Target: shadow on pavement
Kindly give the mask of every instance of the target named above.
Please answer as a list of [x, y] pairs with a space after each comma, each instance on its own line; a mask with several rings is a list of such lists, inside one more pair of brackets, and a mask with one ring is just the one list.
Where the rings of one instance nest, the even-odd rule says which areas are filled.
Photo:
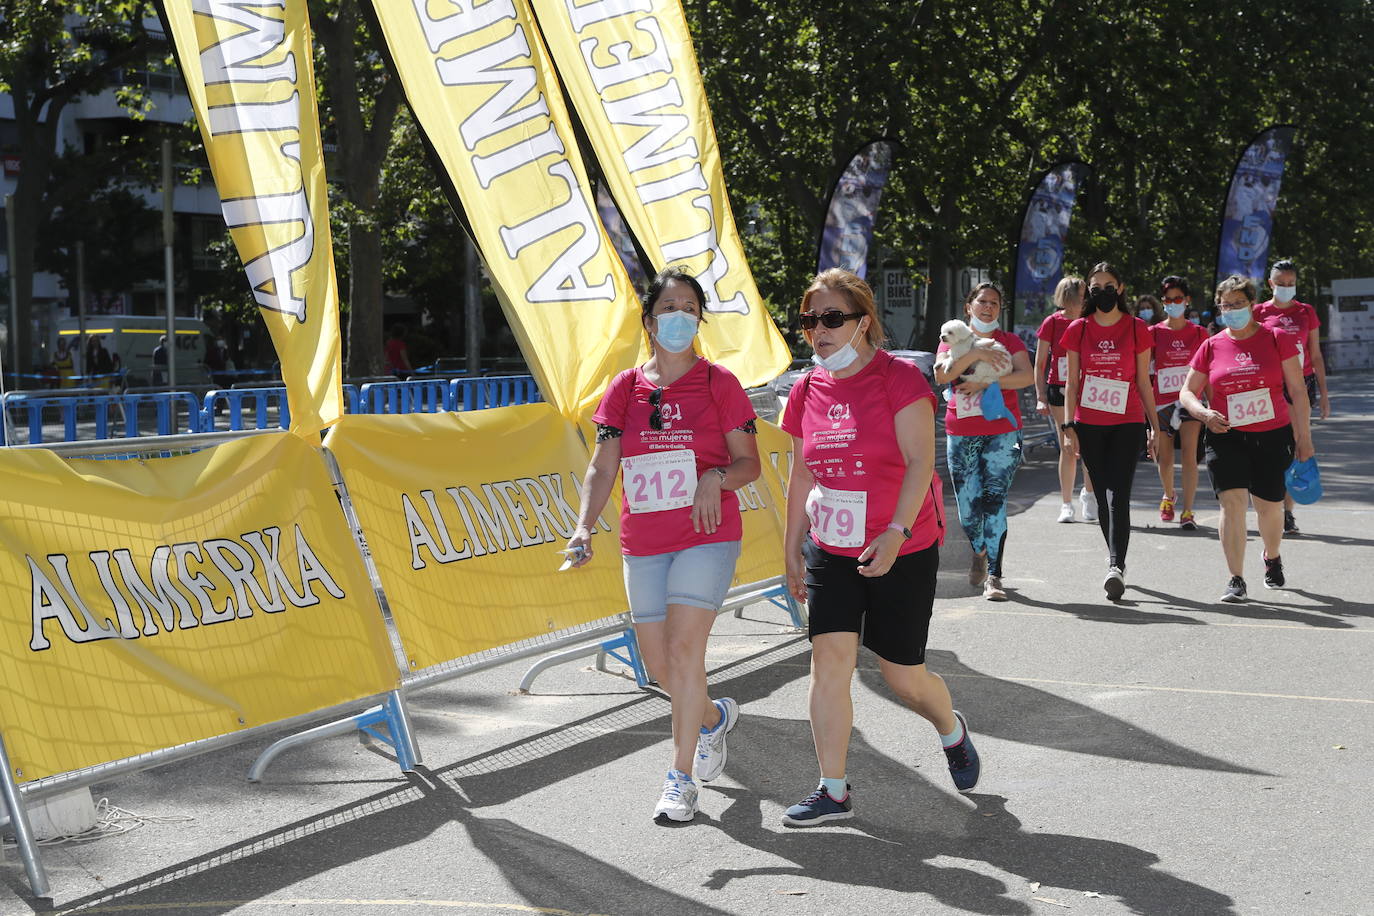
[[[909, 912], [924, 912], [932, 902], [967, 912], [1017, 915], [1044, 912], [1032, 898], [1030, 883], [1121, 898], [1131, 912], [1143, 914], [1233, 914], [1231, 897], [1167, 873], [1154, 853], [1115, 841], [1026, 830], [1003, 797], [983, 793], [967, 796], [977, 806], [933, 784], [919, 772], [873, 749], [856, 728], [850, 744], [850, 770], [854, 775], [855, 818], [832, 826], [806, 829], [783, 828], [777, 820], [783, 808], [807, 793], [815, 781], [809, 736], [797, 736], [796, 722], [756, 716], [750, 720], [751, 742], [741, 744], [740, 765], [731, 765], [732, 776], [746, 787], [712, 786], [708, 788], [733, 800], [714, 825], [730, 838], [791, 864], [715, 869], [704, 883], [706, 889], [721, 889], [733, 881], [766, 876], [786, 876], [834, 883], [840, 887], [865, 886], [912, 895]], [[784, 786], [758, 778], [771, 770], [776, 777], [780, 760], [805, 760], [807, 772]], [[947, 858], [984, 863], [1023, 878], [1027, 884], [1017, 887], [961, 865], [945, 864]], [[942, 766], [933, 778], [947, 780]]]
[[[1218, 772], [1252, 775], [1273, 775], [1213, 757], [1152, 734], [1124, 720], [1106, 714], [1085, 705], [1022, 683], [991, 677], [960, 662], [956, 654], [945, 651], [928, 652], [929, 669], [954, 681], [955, 706], [970, 716], [971, 732], [1029, 745], [1136, 762]], [[859, 679], [868, 689], [905, 711], [886, 686], [877, 667], [860, 663]]]
[[[1105, 600], [1100, 604], [1068, 604], [1045, 602], [1030, 598], [1018, 589], [1007, 588], [1008, 602], [1014, 604], [1049, 610], [1066, 612], [1084, 620], [1135, 625], [1160, 624], [1176, 624], [1205, 625], [1205, 622], [1192, 617], [1137, 609], [1139, 604], [1128, 599], [1112, 603]], [[1130, 584], [1135, 591], [1157, 594]]]
[[[1205, 603], [1179, 597], [1137, 586], [1138, 591], [1155, 596], [1164, 604], [1184, 605], [1191, 609], [1241, 619], [1265, 621], [1289, 621], [1314, 627], [1336, 629], [1353, 628], [1353, 624], [1327, 614], [1339, 612], [1323, 612], [1305, 613], [1296, 606], [1275, 601], [1270, 596], [1280, 596], [1286, 591], [1303, 594], [1297, 590], [1290, 589], [1269, 591], [1260, 586], [1251, 586], [1248, 602], [1236, 604], [1217, 603]], [[1318, 600], [1323, 600], [1334, 608], [1334, 600], [1324, 596], [1312, 596]], [[1216, 590], [1221, 591], [1222, 585], [1220, 579]]]

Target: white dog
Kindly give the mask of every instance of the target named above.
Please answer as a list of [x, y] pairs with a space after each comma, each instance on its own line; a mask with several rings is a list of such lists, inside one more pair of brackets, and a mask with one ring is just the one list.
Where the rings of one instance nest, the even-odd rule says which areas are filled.
[[978, 337], [965, 322], [955, 319], [945, 323], [941, 329], [940, 337], [950, 348], [938, 358], [946, 372], [950, 366], [976, 347], [983, 350], [991, 350], [1006, 358], [1005, 368], [997, 370], [993, 363], [986, 360], [975, 361], [967, 372], [962, 375], [963, 380], [990, 383], [1011, 371], [1011, 359], [1008, 350], [994, 339]]

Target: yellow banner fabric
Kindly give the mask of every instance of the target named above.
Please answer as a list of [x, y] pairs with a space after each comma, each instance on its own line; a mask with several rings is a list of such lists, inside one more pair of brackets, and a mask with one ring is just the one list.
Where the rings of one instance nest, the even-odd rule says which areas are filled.
[[727, 197], [717, 141], [685, 17], [678, 0], [531, 0], [561, 77], [591, 141], [614, 198], [654, 266], [686, 264], [705, 288], [710, 316], [699, 332], [703, 355], [729, 368], [746, 387], [760, 386], [786, 369], [792, 359], [753, 282]]
[[4, 608], [0, 623], [0, 725], [20, 782], [264, 724], [396, 688], [399, 675], [373, 591], [318, 451], [287, 432], [229, 443], [186, 456], [140, 460], [64, 460], [47, 451], [0, 450], [0, 589]]
[[201, 130], [226, 222], [245, 267], [252, 292], [273, 340], [288, 393], [292, 431], [302, 435], [314, 434], [343, 414], [337, 290], [313, 71], [313, 51], [305, 0], [279, 0], [273, 3], [245, 3], [234, 0], [162, 0], [161, 8], [172, 37]]
[[589, 456], [573, 425], [545, 403], [458, 413], [390, 416], [347, 416], [329, 432], [325, 445], [337, 458], [413, 670], [615, 615], [625, 610], [616, 520], [609, 506], [598, 527], [596, 557], [587, 567], [558, 573], [561, 549], [576, 525], [581, 480]]
[[[761, 419], [757, 421], [758, 435], [757, 439], [762, 469], [759, 479], [737, 491], [742, 514], [743, 534], [741, 555], [737, 563], [734, 584], [738, 586], [784, 575], [783, 539], [786, 519], [785, 503], [787, 463], [791, 445], [791, 437], [773, 425]], [[781, 479], [777, 469], [782, 468]]]
[[545, 397], [570, 419], [590, 413], [612, 375], [633, 364], [645, 343], [632, 285], [601, 224], [558, 83], [526, 0], [489, 0], [481, 5], [371, 0], [411, 107], [460, 199], [511, 326]]

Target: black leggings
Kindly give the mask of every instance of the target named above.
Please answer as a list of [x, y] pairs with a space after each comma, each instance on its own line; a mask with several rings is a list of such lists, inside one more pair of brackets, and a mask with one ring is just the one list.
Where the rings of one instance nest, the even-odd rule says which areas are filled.
[[1145, 441], [1145, 424], [1098, 425], [1077, 423], [1076, 432], [1082, 458], [1093, 485], [1099, 513], [1099, 525], [1110, 552], [1109, 564], [1124, 571], [1130, 533], [1130, 507], [1131, 491], [1137, 463]]

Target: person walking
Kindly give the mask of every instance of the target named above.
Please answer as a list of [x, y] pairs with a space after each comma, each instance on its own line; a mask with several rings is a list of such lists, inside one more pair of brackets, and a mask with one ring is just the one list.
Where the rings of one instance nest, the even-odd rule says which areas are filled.
[[[1287, 583], [1280, 551], [1283, 534], [1284, 473], [1295, 458], [1303, 462], [1315, 454], [1309, 427], [1310, 411], [1296, 336], [1258, 323], [1254, 315], [1255, 285], [1251, 279], [1233, 274], [1216, 287], [1217, 312], [1226, 329], [1204, 342], [1194, 356], [1180, 398], [1182, 405], [1206, 424], [1205, 457], [1221, 510], [1219, 533], [1230, 578], [1220, 600], [1231, 604], [1247, 600], [1244, 559], [1247, 537], [1247, 502], [1254, 505], [1263, 547], [1264, 583], [1267, 588], [1281, 588]], [[1205, 385], [1211, 388], [1211, 405], [1204, 405], [1200, 397]]]
[[[1069, 324], [1081, 316], [1086, 285], [1080, 276], [1065, 276], [1058, 283], [1053, 295], [1056, 310], [1046, 317], [1037, 331], [1034, 374], [1037, 397], [1037, 412], [1042, 416], [1049, 415], [1060, 438], [1058, 465], [1061, 501], [1057, 522], [1070, 524], [1074, 519], [1073, 494], [1075, 481], [1081, 461], [1071, 451], [1064, 428], [1064, 387], [1068, 364], [1067, 352], [1062, 347], [1062, 337]], [[1085, 468], [1083, 475], [1083, 487], [1078, 495], [1083, 521], [1097, 521], [1096, 497]]]
[[1175, 445], [1181, 450], [1183, 500], [1179, 522], [1182, 530], [1197, 530], [1194, 503], [1198, 480], [1198, 464], [1201, 423], [1178, 403], [1192, 357], [1208, 336], [1201, 327], [1188, 321], [1184, 316], [1191, 302], [1188, 281], [1180, 276], [1170, 275], [1161, 282], [1163, 320], [1149, 327], [1153, 343], [1153, 389], [1162, 435], [1156, 440], [1155, 455], [1163, 491], [1159, 510], [1161, 522], [1168, 523], [1174, 521], [1177, 502], [1174, 466]]
[[[1315, 309], [1310, 305], [1296, 300], [1297, 268], [1292, 260], [1285, 259], [1274, 262], [1269, 275], [1272, 298], [1254, 307], [1254, 318], [1260, 323], [1296, 336], [1305, 385], [1305, 392], [1311, 408], [1318, 410], [1321, 420], [1330, 418], [1330, 403], [1324, 360], [1320, 345], [1320, 321]], [[1284, 492], [1284, 535], [1295, 535], [1300, 533], [1293, 511], [1294, 505], [1291, 495]]]
[[726, 761], [726, 734], [736, 726], [740, 708], [733, 698], [709, 699], [704, 660], [708, 638], [731, 583], [741, 548], [742, 526], [737, 491], [760, 475], [754, 410], [742, 386], [731, 372], [698, 356], [692, 346], [704, 314], [705, 293], [696, 279], [682, 267], [670, 267], [656, 275], [642, 299], [642, 322], [651, 342], [651, 356], [644, 365], [623, 371], [612, 380], [592, 418], [597, 426], [596, 446], [586, 473], [577, 526], [565, 549], [574, 566], [583, 566], [593, 558], [592, 532], [619, 472], [622, 484], [621, 547], [625, 586], [637, 641], [646, 668], [670, 696], [674, 755], [653, 815], [659, 823], [692, 821], [699, 808], [698, 779], [706, 783], [720, 776]]
[[[936, 383], [954, 385], [945, 416], [947, 463], [955, 492], [960, 522], [974, 552], [969, 578], [970, 585], [981, 586], [985, 600], [1004, 601], [1008, 598], [1002, 586], [1003, 560], [1007, 529], [1006, 501], [1013, 477], [1022, 462], [1022, 424], [1016, 390], [1033, 384], [1034, 378], [1026, 346], [1018, 336], [1001, 329], [999, 321], [1003, 303], [1002, 289], [993, 283], [979, 283], [968, 294], [964, 304], [965, 318], [977, 336], [1002, 344], [1010, 358], [989, 349], [976, 347], [952, 363], [940, 357], [951, 350], [947, 342], [939, 344], [934, 372]], [[959, 380], [980, 359], [1010, 371], [996, 380], [1007, 416], [985, 420], [981, 406], [983, 393], [990, 383]]]
[[1068, 326], [1063, 341], [1069, 357], [1068, 378], [1065, 391], [1066, 413], [1074, 419], [1064, 424], [1075, 454], [1081, 455], [1094, 485], [1099, 511], [1099, 523], [1108, 551], [1108, 571], [1102, 586], [1109, 600], [1122, 598], [1130, 533], [1130, 496], [1143, 437], [1147, 453], [1152, 457], [1159, 426], [1148, 369], [1152, 337], [1143, 320], [1125, 314], [1125, 290], [1120, 271], [1104, 261], [1090, 270], [1085, 315]]
[[815, 791], [783, 812], [783, 825], [805, 828], [853, 816], [853, 802], [847, 777], [847, 753], [853, 724], [852, 681], [860, 642], [878, 656], [880, 674], [901, 703], [929, 722], [939, 735], [956, 788], [967, 792], [977, 785], [981, 764], [963, 714], [955, 711], [945, 680], [927, 669], [925, 652], [944, 528], [940, 481], [935, 473], [934, 395], [918, 368], [879, 349], [885, 337], [870, 287], [853, 273], [833, 268], [818, 275], [802, 297], [799, 321], [818, 365], [791, 389], [780, 426], [793, 437], [793, 462], [789, 478], [784, 549], [788, 589], [797, 600], [808, 602], [808, 634], [812, 647], [809, 714], [821, 779]]

